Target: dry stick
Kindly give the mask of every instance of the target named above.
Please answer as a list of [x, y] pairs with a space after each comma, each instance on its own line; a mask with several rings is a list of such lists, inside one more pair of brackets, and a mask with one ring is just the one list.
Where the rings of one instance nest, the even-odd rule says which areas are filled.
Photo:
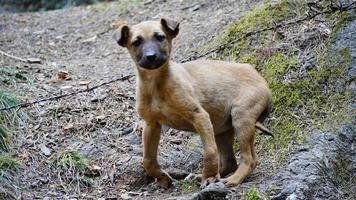
[[5, 52], [0, 50], [0, 54], [1, 54], [5, 56], [9, 57], [13, 59], [18, 60], [23, 62], [27, 62], [27, 60], [16, 56], [11, 55]]
[[[314, 14], [303, 17], [296, 20], [285, 23], [279, 23], [274, 26], [253, 31], [245, 33], [243, 36], [234, 39], [217, 47], [197, 55], [192, 55], [185, 59], [181, 60], [182, 63], [198, 59], [206, 56], [211, 54], [220, 52], [225, 49], [230, 47], [237, 42], [247, 37], [263, 32], [277, 29], [279, 28], [296, 24], [309, 20], [313, 19], [318, 16], [324, 14], [329, 14], [338, 11], [347, 11], [356, 8], [352, 6], [356, 4], [356, 3], [355, 1], [346, 6], [342, 6], [334, 7], [330, 6], [329, 10], [314, 13]], [[65, 97], [72, 96], [82, 93], [91, 91], [100, 87], [106, 85], [110, 84], [114, 82], [127, 80], [135, 75], [128, 75], [118, 78], [114, 79], [92, 87], [82, 90], [75, 91], [71, 93], [55, 96], [37, 100], [31, 102], [23, 103], [7, 107], [0, 108], [0, 111], [5, 111], [17, 108], [29, 107], [30, 106], [42, 102], [57, 100]], [[10, 55], [4, 52], [0, 51], [0, 53], [5, 55], [19, 60], [24, 61], [23, 59]]]
[[30, 102], [23, 103], [7, 107], [4, 107], [0, 109], [0, 111], [4, 111], [9, 110], [16, 108], [19, 108], [28, 107], [32, 105], [37, 104], [42, 102], [51, 101], [57, 100], [65, 97], [72, 96], [82, 93], [91, 91], [103, 86], [110, 84], [114, 82], [120, 81], [124, 81], [129, 79], [135, 75], [130, 74], [132, 75], [121, 76], [123, 77], [113, 79], [109, 81], [101, 83], [101, 84], [94, 86], [90, 88], [80, 90], [65, 94], [54, 96], [37, 100]]

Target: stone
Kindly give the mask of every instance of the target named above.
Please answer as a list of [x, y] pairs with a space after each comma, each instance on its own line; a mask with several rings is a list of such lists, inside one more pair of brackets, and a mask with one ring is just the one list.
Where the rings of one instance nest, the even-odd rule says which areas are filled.
[[214, 183], [210, 184], [202, 190], [198, 192], [188, 195], [180, 196], [174, 199], [178, 200], [223, 200], [228, 198], [226, 197], [229, 191], [225, 186], [223, 183], [219, 182], [218, 183]]

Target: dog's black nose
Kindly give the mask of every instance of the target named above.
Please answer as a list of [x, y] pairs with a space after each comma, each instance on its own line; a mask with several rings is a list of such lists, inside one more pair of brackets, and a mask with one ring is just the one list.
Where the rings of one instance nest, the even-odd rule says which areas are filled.
[[156, 53], [154, 52], [150, 52], [145, 55], [145, 56], [148, 61], [154, 61], [156, 58]]

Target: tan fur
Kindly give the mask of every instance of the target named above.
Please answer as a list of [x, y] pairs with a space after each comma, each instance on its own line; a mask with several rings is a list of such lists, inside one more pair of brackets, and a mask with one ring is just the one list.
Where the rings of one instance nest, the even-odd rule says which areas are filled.
[[[171, 182], [169, 175], [160, 169], [157, 159], [157, 154], [160, 136], [161, 126], [166, 125], [176, 129], [195, 132], [199, 134], [202, 141], [204, 152], [203, 185], [219, 178], [219, 174], [224, 176], [235, 172], [225, 180], [227, 185], [232, 186], [241, 183], [244, 179], [258, 164], [254, 147], [254, 140], [256, 124], [263, 113], [267, 113], [271, 103], [271, 95], [266, 82], [251, 65], [209, 60], [201, 60], [180, 64], [168, 60], [160, 68], [153, 70], [148, 70], [140, 67], [135, 59], [140, 51], [129, 44], [138, 35], [146, 39], [150, 39], [155, 31], [167, 35], [167, 41], [164, 47], [169, 56], [173, 37], [160, 22], [150, 21], [131, 26], [128, 42], [122, 45], [126, 47], [137, 65], [137, 111], [145, 122], [143, 137], [144, 152], [143, 159], [143, 165], [149, 175], [156, 178], [159, 184], [166, 188], [170, 186]], [[241, 161], [238, 169], [232, 147], [235, 133], [240, 141]], [[259, 123], [259, 129], [264, 126]]]

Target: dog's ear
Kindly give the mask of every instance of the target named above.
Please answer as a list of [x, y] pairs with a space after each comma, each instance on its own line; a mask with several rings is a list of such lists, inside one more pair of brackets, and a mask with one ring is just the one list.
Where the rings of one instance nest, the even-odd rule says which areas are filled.
[[179, 22], [177, 22], [173, 20], [166, 18], [162, 18], [161, 20], [161, 24], [165, 31], [173, 38], [177, 36], [179, 32]]
[[114, 32], [113, 37], [119, 45], [123, 47], [127, 47], [127, 43], [129, 38], [129, 33], [130, 29], [129, 28], [126, 24], [123, 24]]

